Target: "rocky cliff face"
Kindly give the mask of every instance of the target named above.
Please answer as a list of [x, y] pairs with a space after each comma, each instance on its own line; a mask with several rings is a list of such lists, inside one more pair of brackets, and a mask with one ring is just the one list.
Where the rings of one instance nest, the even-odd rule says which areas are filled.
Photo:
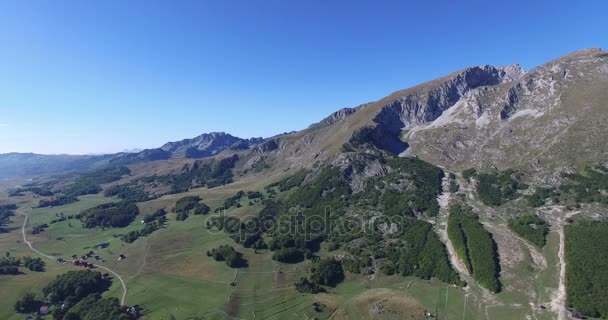
[[502, 67], [495, 67], [486, 65], [466, 69], [449, 77], [432, 87], [410, 93], [400, 97], [381, 108], [374, 121], [391, 132], [398, 132], [404, 129], [406, 130], [421, 124], [431, 122], [440, 117], [445, 111], [453, 106], [464, 96], [476, 88], [484, 86], [494, 86], [514, 81], [524, 76], [525, 71], [517, 65]]
[[[598, 49], [588, 49], [571, 54], [538, 67], [523, 75], [503, 78], [508, 80], [476, 87], [469, 86], [459, 97], [443, 89], [439, 90], [442, 103], [423, 105], [424, 116], [408, 119], [400, 132], [410, 147], [403, 155], [415, 155], [434, 163], [454, 169], [462, 169], [470, 167], [495, 166], [500, 168], [517, 167], [527, 169], [529, 173], [540, 172], [559, 172], [573, 166], [601, 161], [608, 156], [608, 131], [605, 127], [608, 119], [608, 54]], [[451, 104], [441, 112], [434, 111]]]

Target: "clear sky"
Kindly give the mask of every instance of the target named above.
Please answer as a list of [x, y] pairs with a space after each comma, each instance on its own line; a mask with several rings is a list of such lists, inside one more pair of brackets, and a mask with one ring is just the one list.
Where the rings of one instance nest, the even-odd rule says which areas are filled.
[[340, 108], [372, 101], [390, 93], [468, 66], [487, 64], [501, 65], [518, 63], [527, 69], [583, 47], [608, 47], [608, 6], [605, 1], [481, 1], [464, 3], [460, 1], [372, 1], [292, 0], [138, 1], [133, 0], [107, 1], [36, 1], [0, 0], [0, 152], [75, 153], [106, 153], [131, 148], [158, 147], [166, 141], [192, 137], [205, 132], [224, 131], [241, 137], [266, 136], [304, 128]]

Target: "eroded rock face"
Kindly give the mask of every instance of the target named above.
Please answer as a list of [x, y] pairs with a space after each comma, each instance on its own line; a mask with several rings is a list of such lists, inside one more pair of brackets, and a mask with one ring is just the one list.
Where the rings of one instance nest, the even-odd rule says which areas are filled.
[[445, 111], [456, 104], [464, 95], [481, 86], [492, 86], [514, 81], [522, 77], [526, 72], [517, 65], [497, 68], [487, 65], [465, 69], [435, 86], [426, 90], [417, 91], [399, 98], [383, 107], [373, 120], [388, 130], [396, 133], [404, 129], [408, 129], [414, 126], [434, 121]]

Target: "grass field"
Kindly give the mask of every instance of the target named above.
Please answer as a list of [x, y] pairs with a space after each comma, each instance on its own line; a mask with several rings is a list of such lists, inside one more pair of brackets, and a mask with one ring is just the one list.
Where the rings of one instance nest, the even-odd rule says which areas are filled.
[[[310, 261], [293, 265], [277, 263], [271, 259], [271, 253], [260, 253], [238, 246], [225, 233], [207, 229], [205, 223], [209, 216], [190, 216], [186, 221], [176, 221], [173, 212], [168, 215], [169, 221], [164, 228], [128, 244], [112, 236], [141, 228], [140, 216], [128, 227], [115, 229], [83, 229], [79, 220], [68, 220], [50, 225], [45, 231], [37, 235], [31, 235], [32, 225], [47, 223], [59, 214], [70, 215], [100, 204], [116, 200], [98, 195], [80, 196], [80, 201], [60, 207], [44, 208], [20, 207], [31, 218], [26, 229], [28, 238], [37, 249], [45, 253], [67, 258], [74, 254], [83, 255], [97, 243], [110, 242], [109, 247], [94, 252], [108, 261], [103, 264], [121, 275], [127, 286], [126, 305], [140, 304], [144, 309], [146, 319], [312, 319], [389, 319], [391, 312], [397, 312], [406, 319], [424, 319], [427, 311], [439, 319], [504, 319], [525, 318], [533, 313], [527, 296], [520, 293], [530, 285], [537, 290], [538, 301], [546, 301], [550, 292], [543, 292], [541, 288], [555, 286], [555, 276], [550, 266], [556, 261], [556, 239], [553, 232], [544, 251], [549, 267], [537, 274], [531, 269], [531, 259], [527, 256], [506, 269], [512, 276], [521, 278], [500, 294], [488, 299], [483, 290], [474, 284], [465, 289], [450, 286], [435, 280], [428, 281], [409, 277], [377, 275], [372, 281], [370, 275], [347, 275], [347, 280], [327, 293], [315, 295], [300, 294], [293, 287], [294, 282], [309, 273]], [[22, 319], [12, 311], [13, 302], [27, 291], [37, 291], [58, 274], [76, 268], [47, 261], [48, 271], [41, 273], [26, 272], [22, 275], [0, 277], [0, 286], [11, 289], [0, 292], [0, 319]], [[177, 199], [187, 195], [198, 195], [213, 209], [222, 205], [223, 201], [240, 190], [253, 190], [234, 185], [210, 189], [196, 189], [184, 194], [166, 196], [138, 204], [142, 215], [163, 207], [170, 211]], [[206, 251], [223, 244], [233, 244], [248, 262], [248, 267], [235, 270], [206, 256]], [[16, 216], [9, 227], [11, 232], [0, 235], [0, 250], [9, 251], [15, 256], [34, 255], [21, 241], [20, 228], [24, 217]], [[259, 204], [250, 205], [245, 196], [241, 201], [242, 208], [231, 208], [224, 214], [238, 216], [255, 215], [263, 207]], [[105, 296], [122, 296], [122, 287], [115, 281]], [[313, 302], [323, 303], [324, 307], [318, 314], [312, 307]], [[538, 319], [551, 319], [550, 314], [535, 313]], [[127, 259], [119, 261], [115, 258], [120, 254], [126, 255]], [[324, 256], [330, 254], [323, 248], [318, 255]], [[516, 242], [516, 246], [524, 251], [523, 243]]]

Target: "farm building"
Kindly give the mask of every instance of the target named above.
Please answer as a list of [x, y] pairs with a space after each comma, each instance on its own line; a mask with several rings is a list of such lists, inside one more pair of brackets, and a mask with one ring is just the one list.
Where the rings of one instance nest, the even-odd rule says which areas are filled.
[[39, 314], [41, 315], [45, 315], [49, 314], [49, 307], [47, 306], [41, 306], [39, 310]]

